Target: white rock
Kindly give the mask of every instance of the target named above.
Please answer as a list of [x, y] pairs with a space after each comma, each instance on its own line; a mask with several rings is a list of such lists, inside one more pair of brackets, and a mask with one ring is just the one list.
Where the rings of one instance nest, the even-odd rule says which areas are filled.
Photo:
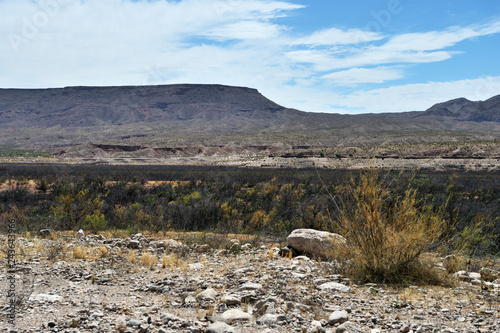
[[130, 248], [134, 249], [138, 249], [140, 246], [140, 241], [135, 239], [130, 239], [127, 246]]
[[128, 319], [126, 326], [129, 327], [139, 327], [141, 325], [141, 321], [136, 319], [130, 319], [129, 321]]
[[258, 324], [263, 323], [261, 324], [273, 325], [281, 321], [285, 321], [286, 320], [286, 316], [285, 315], [273, 314], [267, 313], [258, 319], [257, 322]]
[[296, 229], [288, 236], [287, 241], [289, 246], [301, 252], [306, 253], [314, 257], [324, 258], [328, 258], [335, 254], [339, 245], [347, 243], [346, 242], [345, 238], [337, 234], [311, 229]]
[[221, 315], [222, 318], [227, 320], [230, 321], [249, 321], [252, 319], [252, 315], [241, 310], [237, 309], [232, 309], [225, 312]]
[[337, 333], [347, 333], [345, 332], [354, 333], [364, 333], [363, 329], [355, 323], [347, 321], [349, 322], [346, 322], [337, 327], [336, 332]]
[[233, 327], [225, 323], [221, 322], [217, 322], [212, 324], [207, 328], [206, 333], [237, 333], [238, 331]]
[[241, 297], [237, 295], [227, 295], [222, 298], [222, 302], [226, 304], [227, 305], [237, 305], [241, 304]]
[[81, 229], [77, 232], [76, 237], [79, 238], [83, 238], [84, 236], [84, 231]]
[[307, 277], [309, 275], [305, 274], [292, 272], [292, 277], [296, 279], [303, 279]]
[[165, 324], [166, 324], [169, 322], [173, 322], [184, 321], [183, 319], [175, 315], [169, 313], [165, 313], [160, 316], [160, 320]]
[[240, 291], [247, 290], [258, 290], [262, 289], [262, 285], [257, 283], [248, 282], [244, 284], [239, 288]]
[[187, 267], [188, 269], [193, 270], [202, 270], [204, 267], [204, 265], [200, 263], [194, 263], [192, 264], [188, 264]]
[[482, 285], [483, 281], [480, 279], [473, 279], [471, 282], [471, 284], [479, 286], [480, 285]]
[[241, 245], [241, 250], [244, 251], [248, 251], [252, 249], [252, 245], [249, 243], [244, 244], [242, 247]]
[[320, 285], [318, 288], [319, 289], [323, 291], [328, 290], [334, 290], [344, 292], [349, 292], [351, 291], [351, 287], [349, 287], [340, 283], [334, 282], [328, 282]]
[[34, 301], [53, 302], [59, 302], [63, 300], [63, 297], [58, 295], [39, 294], [38, 295], [34, 295], [30, 296], [29, 300]]
[[349, 317], [348, 313], [346, 311], [342, 310], [343, 311], [335, 311], [329, 316], [328, 323], [333, 326], [334, 325], [338, 323], [339, 324], [341, 324], [347, 321], [348, 321]]
[[314, 320], [313, 320], [310, 327], [307, 331], [307, 333], [323, 333], [327, 331], [322, 327], [322, 323], [320, 321]]
[[217, 293], [214, 289], [210, 288], [207, 288], [207, 289], [199, 293], [196, 297], [198, 300], [215, 300], [216, 295], [217, 297]]

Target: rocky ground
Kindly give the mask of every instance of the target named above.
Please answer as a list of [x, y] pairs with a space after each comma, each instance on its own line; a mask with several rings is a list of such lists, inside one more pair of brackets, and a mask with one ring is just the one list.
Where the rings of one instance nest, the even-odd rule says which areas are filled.
[[[189, 246], [164, 237], [147, 237], [139, 234], [126, 238], [115, 238], [111, 235], [86, 236], [74, 233], [43, 238], [26, 236], [16, 238], [16, 253], [19, 261], [13, 271], [16, 277], [15, 293], [23, 298], [15, 308], [15, 325], [8, 324], [8, 276], [11, 272], [4, 268], [0, 274], [1, 298], [3, 305], [0, 332], [194, 332], [305, 332], [372, 332], [500, 332], [500, 319], [499, 284], [482, 282], [480, 274], [462, 272], [460, 279], [456, 277], [451, 287], [419, 286], [398, 287], [372, 284], [358, 285], [340, 275], [332, 263], [315, 261], [303, 256], [291, 258], [279, 256], [279, 245], [267, 243], [247, 243], [235, 239], [220, 250], [199, 242]], [[7, 266], [7, 252], [2, 260], [3, 267]]]

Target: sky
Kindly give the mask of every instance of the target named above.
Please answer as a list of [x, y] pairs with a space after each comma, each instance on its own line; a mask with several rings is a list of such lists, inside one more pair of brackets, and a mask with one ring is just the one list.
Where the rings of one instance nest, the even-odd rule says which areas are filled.
[[436, 103], [460, 97], [476, 100], [484, 100], [500, 93], [500, 0], [284, 0], [280, 1], [244, 0], [0, 0], [0, 88], [52, 88], [70, 86], [101, 86], [146, 85], [185, 83], [222, 84], [256, 88], [266, 97], [284, 106], [305, 111], [349, 114], [425, 110]]

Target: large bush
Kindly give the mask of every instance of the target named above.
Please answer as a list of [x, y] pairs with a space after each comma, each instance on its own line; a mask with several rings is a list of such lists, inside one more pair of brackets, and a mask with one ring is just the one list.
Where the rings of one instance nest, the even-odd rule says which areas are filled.
[[338, 232], [346, 238], [347, 242], [340, 251], [344, 266], [351, 274], [359, 279], [367, 281], [392, 282], [400, 282], [410, 277], [416, 268], [417, 260], [422, 253], [432, 248], [439, 241], [444, 224], [444, 220], [428, 206], [416, 199], [416, 190], [410, 187], [398, 192], [391, 183], [380, 177], [374, 171], [360, 176], [358, 180], [351, 179], [351, 185], [345, 188], [351, 201], [349, 205], [343, 205], [338, 223]]

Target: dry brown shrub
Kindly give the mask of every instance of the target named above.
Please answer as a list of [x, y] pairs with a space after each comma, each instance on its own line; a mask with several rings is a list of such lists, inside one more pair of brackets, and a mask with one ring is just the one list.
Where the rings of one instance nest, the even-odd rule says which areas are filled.
[[359, 180], [351, 179], [351, 183], [347, 190], [349, 195], [354, 199], [354, 207], [343, 207], [338, 224], [338, 233], [344, 236], [348, 241], [340, 247], [340, 257], [345, 269], [352, 277], [363, 281], [396, 282], [400, 283], [409, 280], [420, 279], [418, 271], [424, 269], [418, 257], [433, 247], [440, 238], [444, 223], [439, 214], [434, 214], [430, 206], [417, 202], [415, 189], [408, 187], [403, 194], [397, 194], [391, 187], [384, 178], [380, 178], [376, 172], [369, 172], [361, 175]]

